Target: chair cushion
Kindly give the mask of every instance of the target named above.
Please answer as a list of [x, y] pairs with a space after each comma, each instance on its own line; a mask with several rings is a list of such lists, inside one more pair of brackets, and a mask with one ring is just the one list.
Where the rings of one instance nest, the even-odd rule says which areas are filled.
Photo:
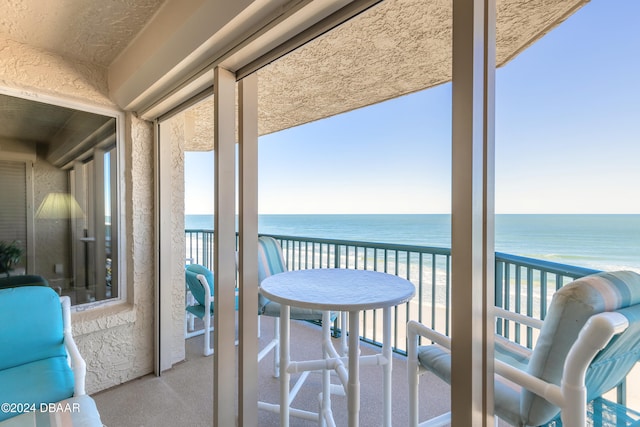
[[[258, 283], [260, 283], [266, 278], [272, 275], [287, 271], [281, 247], [277, 240], [268, 236], [260, 236], [258, 240]], [[270, 303], [271, 301], [260, 293], [259, 294], [259, 313], [263, 313], [266, 305]]]
[[[522, 388], [518, 385], [496, 374], [494, 385], [495, 412], [498, 417], [514, 425], [518, 423], [520, 418], [520, 399]], [[451, 380], [451, 355], [450, 350], [435, 344], [418, 347], [418, 360], [421, 365], [449, 384]], [[496, 358], [520, 369], [525, 369], [532, 350], [508, 340], [501, 336], [495, 336], [494, 349]]]
[[205, 304], [204, 288], [197, 276], [202, 274], [205, 278], [210, 288], [210, 293], [212, 297], [214, 294], [214, 277], [212, 272], [204, 266], [196, 264], [191, 264], [186, 266], [185, 275], [186, 283], [197, 302], [201, 305]]
[[[450, 384], [451, 365], [450, 350], [436, 344], [418, 347], [418, 360], [421, 365], [435, 374]], [[519, 369], [523, 370], [527, 367], [532, 351], [529, 349], [498, 335], [494, 336], [494, 350], [496, 359], [500, 360]]]
[[[196, 304], [197, 305], [187, 306], [186, 310], [194, 315], [199, 318], [203, 320], [205, 313], [204, 305]], [[235, 298], [235, 309], [239, 311], [239, 297], [236, 293]], [[212, 301], [210, 305], [210, 309], [209, 314], [211, 317], [214, 313], [214, 302]]]
[[521, 370], [525, 370], [527, 367], [532, 354], [532, 350], [507, 339], [500, 335], [495, 335], [494, 340], [494, 344], [495, 358], [504, 362]]
[[272, 275], [287, 271], [281, 247], [277, 240], [271, 237], [265, 236], [260, 236], [258, 242], [258, 249], [259, 263], [258, 276], [259, 282]]
[[[527, 371], [532, 375], [554, 384], [560, 384], [564, 363], [570, 348], [577, 339], [579, 333], [586, 322], [592, 315], [606, 311], [614, 311], [640, 302], [640, 275], [633, 272], [624, 271], [601, 273], [580, 278], [558, 290], [554, 295], [529, 364]], [[523, 390], [521, 410], [521, 422], [525, 425], [540, 425], [546, 423], [557, 414], [559, 408], [531, 392]]]
[[[260, 236], [258, 240], [258, 279], [260, 284], [266, 278], [275, 274], [286, 272], [287, 269], [281, 247], [275, 238], [268, 236]], [[322, 311], [291, 306], [290, 309], [290, 319], [297, 320], [322, 321]], [[265, 297], [259, 292], [259, 301], [258, 314], [273, 317], [280, 317], [280, 304]], [[335, 320], [336, 314], [331, 312], [331, 321]]]
[[[633, 272], [601, 273], [576, 280], [555, 293], [535, 347], [533, 351], [498, 336], [495, 339], [495, 358], [551, 383], [560, 384], [566, 356], [586, 322], [593, 315], [607, 311], [617, 311], [629, 320], [630, 325], [626, 331], [614, 337], [606, 348], [596, 355], [586, 374], [586, 383], [588, 391], [588, 400], [595, 398], [617, 385], [640, 358], [640, 280], [640, 275]], [[514, 425], [541, 425], [547, 423], [559, 413], [559, 408], [531, 392], [497, 375], [495, 383], [495, 412], [501, 418]], [[451, 359], [449, 351], [438, 345], [429, 345], [418, 348], [419, 363], [449, 384], [451, 379]]]
[[[74, 390], [74, 375], [68, 364], [66, 356], [59, 356], [44, 359], [11, 368], [0, 370], [0, 402], [21, 404], [30, 403], [35, 404], [38, 410], [40, 403], [54, 403], [73, 396]], [[0, 421], [18, 415], [17, 413], [5, 412], [0, 412]]]
[[618, 385], [626, 376], [640, 358], [640, 305], [633, 305], [616, 311], [626, 317], [629, 322], [629, 327], [621, 334], [614, 336], [607, 347], [597, 354], [587, 371], [585, 381], [588, 392], [588, 400], [596, 398]]
[[63, 323], [61, 303], [59, 297], [54, 290], [48, 287], [35, 286], [0, 289], [0, 323], [5, 326], [10, 325], [12, 327], [3, 327], [0, 331], [0, 370], [6, 369], [39, 360], [66, 355], [66, 351], [63, 343]]
[[[290, 308], [290, 319], [295, 320], [320, 321], [322, 320], [322, 311], [292, 306]], [[262, 307], [262, 312], [258, 313], [260, 314], [272, 317], [280, 317], [280, 312], [281, 304], [274, 301], [270, 301]], [[332, 312], [331, 315], [331, 321], [335, 320], [336, 314]]]

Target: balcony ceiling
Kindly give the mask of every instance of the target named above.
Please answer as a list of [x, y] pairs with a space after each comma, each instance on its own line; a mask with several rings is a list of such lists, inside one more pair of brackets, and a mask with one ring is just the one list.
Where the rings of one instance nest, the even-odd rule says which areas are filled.
[[165, 0], [117, 0], [113, 1], [93, 0], [14, 0], [0, 2], [0, 36], [18, 42], [58, 54], [63, 57], [107, 67], [140, 31], [162, 4]]
[[[386, 0], [371, 9], [260, 70], [259, 75], [259, 133], [267, 134], [438, 85], [451, 80], [451, 0]], [[107, 68], [147, 25], [163, 4], [165, 0], [61, 0], [51, 1], [29, 0], [0, 1], [0, 41], [4, 38], [56, 53], [76, 61], [87, 62]], [[583, 6], [588, 0], [497, 0], [497, 65], [503, 65]], [[198, 142], [196, 137], [190, 149], [211, 149], [206, 142]], [[199, 110], [208, 115], [212, 107], [205, 104]], [[205, 126], [199, 131], [207, 133], [212, 131]], [[207, 135], [199, 141], [210, 141]]]
[[[436, 86], [451, 80], [452, 0], [386, 0], [377, 6], [259, 71], [260, 134], [266, 134]], [[576, 11], [587, 0], [497, 0], [496, 66], [504, 65]]]
[[[258, 71], [259, 91], [259, 134], [263, 135], [314, 121], [433, 87], [451, 81], [451, 27], [452, 13], [450, 0], [386, 0], [371, 9]], [[587, 0], [497, 0], [496, 65], [503, 66], [586, 4]], [[196, 130], [185, 148], [195, 151], [212, 150], [213, 128], [209, 120], [198, 120], [198, 117], [212, 117], [213, 100], [199, 103], [191, 112]]]

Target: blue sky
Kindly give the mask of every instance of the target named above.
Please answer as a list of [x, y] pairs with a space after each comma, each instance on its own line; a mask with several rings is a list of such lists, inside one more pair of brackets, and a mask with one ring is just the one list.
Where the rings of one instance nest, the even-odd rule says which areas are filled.
[[[640, 0], [592, 0], [565, 22], [496, 72], [496, 213], [640, 213], [640, 24]], [[260, 138], [259, 211], [264, 214], [287, 213], [449, 213], [451, 201], [451, 85], [448, 84]], [[186, 153], [186, 214], [213, 213], [213, 153]]]

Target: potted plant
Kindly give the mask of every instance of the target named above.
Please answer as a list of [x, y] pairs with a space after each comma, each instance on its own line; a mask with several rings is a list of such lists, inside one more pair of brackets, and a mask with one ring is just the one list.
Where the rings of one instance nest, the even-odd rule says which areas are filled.
[[19, 263], [24, 251], [19, 245], [17, 241], [10, 242], [0, 241], [0, 274], [5, 273], [8, 277], [10, 274], [10, 272], [15, 264]]

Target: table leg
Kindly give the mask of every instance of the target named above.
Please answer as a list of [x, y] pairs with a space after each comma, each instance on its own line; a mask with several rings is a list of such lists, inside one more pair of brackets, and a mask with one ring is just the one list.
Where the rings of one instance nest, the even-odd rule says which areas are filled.
[[392, 361], [391, 336], [391, 308], [386, 306], [383, 310], [383, 346], [382, 353], [387, 362], [383, 367], [384, 408], [384, 427], [391, 427], [392, 423]]
[[280, 318], [280, 404], [280, 427], [289, 427], [289, 415], [290, 411], [289, 402], [289, 397], [290, 375], [287, 370], [290, 362], [290, 306], [281, 303]]
[[358, 311], [349, 311], [349, 338], [348, 379], [348, 427], [358, 427], [359, 423], [360, 395], [359, 366], [359, 315]]
[[[324, 369], [322, 373], [322, 380], [323, 386], [321, 406], [319, 416], [319, 427], [326, 427], [326, 418], [331, 410], [331, 371], [328, 369]], [[323, 340], [322, 350], [324, 360], [328, 359], [331, 356], [326, 346], [331, 345], [331, 324], [330, 313], [329, 311], [325, 311], [322, 318]]]

